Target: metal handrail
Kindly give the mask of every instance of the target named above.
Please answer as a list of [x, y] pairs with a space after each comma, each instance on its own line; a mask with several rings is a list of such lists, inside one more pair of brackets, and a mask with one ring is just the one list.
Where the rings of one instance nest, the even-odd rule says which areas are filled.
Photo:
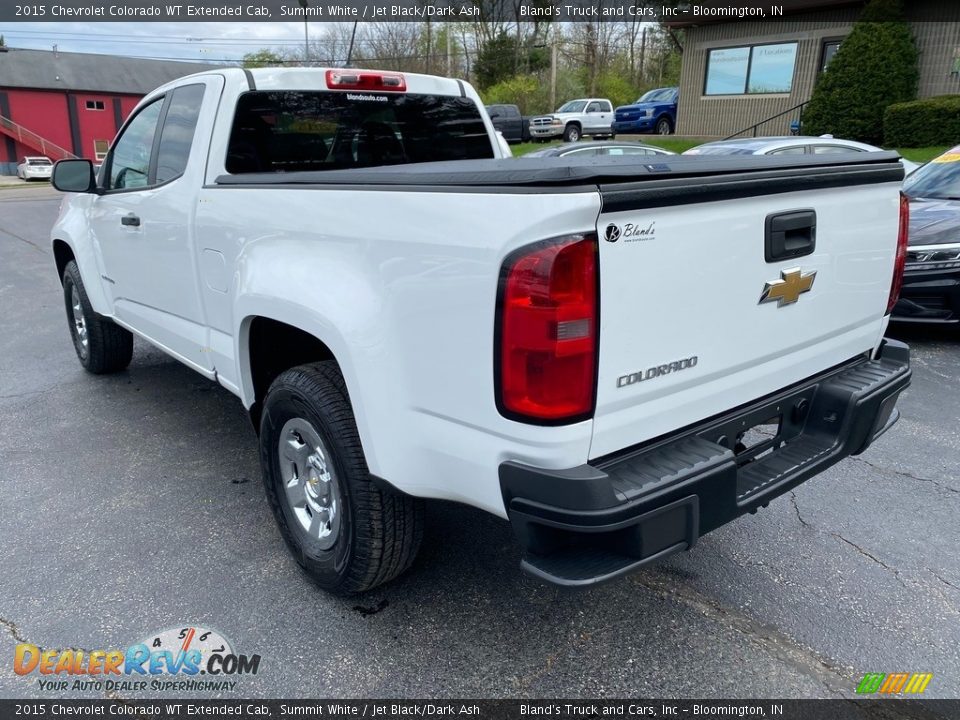
[[802, 117], [802, 111], [810, 101], [806, 101], [769, 117], [757, 123], [724, 138], [724, 140], [729, 140], [748, 132], [752, 131], [752, 136], [757, 138], [757, 129], [762, 125], [768, 122], [793, 112], [799, 110], [798, 117], [799, 121]]
[[61, 159], [76, 158], [76, 155], [10, 119], [0, 114], [0, 131], [21, 143], [41, 152], [45, 156], [55, 161]]

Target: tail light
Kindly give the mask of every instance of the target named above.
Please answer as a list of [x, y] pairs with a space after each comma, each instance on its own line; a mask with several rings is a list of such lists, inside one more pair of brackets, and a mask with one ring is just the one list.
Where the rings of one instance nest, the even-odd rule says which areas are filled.
[[891, 313], [899, 298], [902, 286], [907, 254], [909, 230], [909, 200], [906, 195], [900, 193], [899, 228], [893, 275], [886, 313]]
[[506, 417], [545, 424], [563, 424], [588, 418], [593, 414], [595, 400], [598, 324], [597, 238], [593, 233], [553, 239], [523, 248], [509, 256], [503, 266], [498, 300], [496, 370], [498, 408]]
[[405, 76], [401, 74], [372, 71], [338, 70], [326, 70], [326, 82], [328, 89], [375, 91], [406, 92]]

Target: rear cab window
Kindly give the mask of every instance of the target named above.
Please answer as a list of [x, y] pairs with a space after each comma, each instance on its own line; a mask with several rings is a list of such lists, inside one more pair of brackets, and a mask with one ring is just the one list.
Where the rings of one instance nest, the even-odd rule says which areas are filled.
[[478, 106], [470, 98], [438, 95], [313, 91], [250, 91], [239, 97], [227, 151], [226, 170], [231, 174], [330, 170], [454, 160], [494, 158], [494, 151]]

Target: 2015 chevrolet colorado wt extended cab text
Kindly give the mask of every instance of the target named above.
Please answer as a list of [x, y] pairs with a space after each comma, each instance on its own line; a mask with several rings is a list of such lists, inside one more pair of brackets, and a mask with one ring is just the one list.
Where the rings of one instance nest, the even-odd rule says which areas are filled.
[[698, 536], [761, 506], [848, 455], [860, 453], [896, 421], [895, 401], [910, 379], [908, 348], [883, 337], [901, 281], [906, 243], [906, 206], [898, 189], [904, 173], [894, 154], [727, 158], [503, 158], [475, 90], [460, 81], [419, 75], [352, 70], [226, 69], [185, 77], [146, 96], [122, 127], [97, 178], [88, 160], [61, 161], [54, 170], [54, 185], [69, 192], [51, 236], [74, 345], [82, 365], [94, 374], [120, 370], [130, 362], [135, 333], [240, 397], [258, 431], [266, 492], [284, 538], [296, 558], [321, 587], [340, 592], [366, 591], [408, 568], [421, 542], [424, 497], [463, 502], [509, 520], [523, 549], [523, 569], [545, 580], [573, 587], [605, 580], [695, 544]]

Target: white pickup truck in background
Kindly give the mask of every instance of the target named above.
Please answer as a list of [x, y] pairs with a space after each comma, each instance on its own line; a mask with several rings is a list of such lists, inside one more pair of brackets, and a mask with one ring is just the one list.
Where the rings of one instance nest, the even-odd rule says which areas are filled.
[[906, 206], [898, 190], [904, 173], [894, 153], [786, 157], [505, 159], [476, 92], [463, 82], [435, 77], [361, 70], [224, 69], [183, 78], [146, 96], [122, 128], [97, 178], [88, 160], [60, 161], [52, 182], [69, 194], [51, 236], [73, 342], [82, 365], [93, 373], [119, 371], [130, 363], [134, 333], [240, 397], [257, 429], [266, 491], [284, 538], [297, 559], [322, 587], [338, 592], [366, 591], [408, 568], [422, 539], [424, 498], [460, 501], [510, 520], [524, 552], [523, 569], [550, 582], [574, 586], [606, 580], [692, 545], [706, 532], [761, 506], [848, 455], [860, 453], [896, 420], [895, 401], [910, 379], [908, 348], [883, 337], [900, 285], [906, 246]]

